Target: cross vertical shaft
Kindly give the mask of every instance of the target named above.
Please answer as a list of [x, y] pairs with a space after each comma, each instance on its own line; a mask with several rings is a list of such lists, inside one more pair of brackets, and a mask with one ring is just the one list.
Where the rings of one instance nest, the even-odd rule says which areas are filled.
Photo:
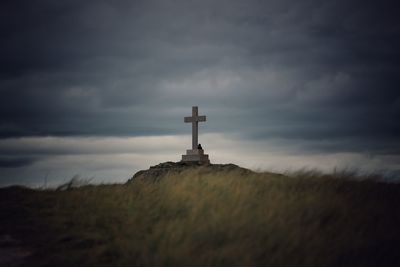
[[[193, 120], [192, 123], [192, 150], [197, 149], [198, 143], [198, 122], [197, 120]], [[197, 118], [198, 116], [198, 108], [197, 106], [193, 106], [192, 109], [192, 118]]]

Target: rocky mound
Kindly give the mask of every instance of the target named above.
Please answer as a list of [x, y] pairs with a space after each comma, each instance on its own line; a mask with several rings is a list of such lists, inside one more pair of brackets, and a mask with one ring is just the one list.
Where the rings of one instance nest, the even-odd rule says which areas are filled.
[[128, 180], [127, 183], [130, 183], [137, 179], [142, 180], [153, 182], [158, 181], [168, 175], [173, 174], [178, 174], [184, 171], [191, 169], [197, 169], [200, 173], [204, 173], [204, 174], [212, 172], [214, 173], [223, 172], [229, 172], [236, 171], [240, 172], [244, 174], [248, 174], [253, 173], [251, 170], [244, 168], [238, 166], [234, 164], [203, 164], [184, 162], [165, 162], [154, 166], [152, 166], [148, 169], [139, 171], [133, 175], [133, 177]]

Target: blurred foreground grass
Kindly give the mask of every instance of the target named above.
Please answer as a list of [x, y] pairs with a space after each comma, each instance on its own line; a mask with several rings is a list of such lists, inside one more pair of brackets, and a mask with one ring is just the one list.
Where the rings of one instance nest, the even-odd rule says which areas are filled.
[[245, 174], [233, 171], [217, 174], [200, 172], [196, 168], [179, 174], [167, 177], [156, 183], [138, 180], [126, 185], [110, 185], [88, 186], [64, 191], [12, 188], [0, 190], [1, 231], [10, 233], [32, 249], [33, 253], [26, 261], [26, 266], [292, 266], [400, 266], [400, 185], [371, 181], [354, 181], [340, 175], [317, 175], [313, 173], [301, 173], [291, 177], [267, 173], [261, 174]]

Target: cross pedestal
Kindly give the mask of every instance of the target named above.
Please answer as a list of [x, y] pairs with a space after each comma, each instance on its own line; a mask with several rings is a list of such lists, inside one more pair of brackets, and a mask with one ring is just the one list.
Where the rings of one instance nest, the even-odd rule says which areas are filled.
[[182, 155], [182, 161], [185, 162], [196, 162], [208, 164], [210, 163], [209, 158], [210, 157], [206, 154], [204, 154], [204, 150], [202, 149], [197, 149], [193, 150], [193, 149], [191, 150], [186, 150], [186, 155]]
[[199, 116], [198, 113], [198, 107], [193, 105], [192, 110], [192, 117], [185, 117], [184, 120], [185, 123], [192, 123], [192, 149], [190, 149], [186, 151], [186, 155], [182, 155], [182, 162], [197, 162], [203, 164], [209, 164], [210, 162], [207, 154], [204, 154], [204, 150], [202, 149], [198, 149], [198, 122], [201, 122], [206, 121], [206, 116]]

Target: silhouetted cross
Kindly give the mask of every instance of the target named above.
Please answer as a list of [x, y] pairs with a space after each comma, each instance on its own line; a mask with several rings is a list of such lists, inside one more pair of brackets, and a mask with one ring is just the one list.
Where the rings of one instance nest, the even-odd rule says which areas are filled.
[[198, 108], [197, 106], [193, 106], [192, 109], [192, 117], [186, 117], [184, 118], [184, 122], [187, 123], [191, 122], [192, 124], [192, 148], [193, 150], [197, 149], [198, 143], [198, 122], [201, 122], [206, 121], [206, 116], [199, 116], [198, 113]]

